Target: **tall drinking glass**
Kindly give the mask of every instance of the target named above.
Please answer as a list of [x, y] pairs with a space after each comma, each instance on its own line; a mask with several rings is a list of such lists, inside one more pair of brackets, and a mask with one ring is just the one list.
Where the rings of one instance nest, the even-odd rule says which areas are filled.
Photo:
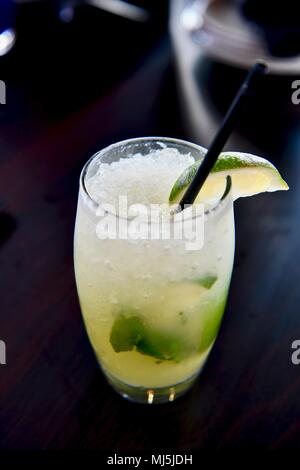
[[[118, 393], [131, 400], [144, 403], [154, 403], [172, 401], [189, 389], [199, 374], [214, 343], [224, 311], [232, 270], [234, 251], [234, 220], [231, 193], [213, 207], [198, 216], [203, 218], [204, 240], [202, 248], [197, 250], [188, 250], [185, 241], [180, 239], [101, 239], [97, 234], [97, 211], [99, 204], [88, 189], [88, 183], [98, 170], [99, 166], [105, 163], [110, 165], [138, 154], [144, 156], [161, 148], [175, 149], [182, 154], [188, 154], [197, 159], [203, 156], [203, 149], [196, 145], [179, 140], [163, 138], [142, 138], [121, 142], [100, 151], [89, 160], [83, 169], [81, 175], [74, 244], [76, 281], [83, 316], [89, 337], [100, 365], [109, 382]], [[110, 217], [117, 223], [120, 215], [111, 213]]]

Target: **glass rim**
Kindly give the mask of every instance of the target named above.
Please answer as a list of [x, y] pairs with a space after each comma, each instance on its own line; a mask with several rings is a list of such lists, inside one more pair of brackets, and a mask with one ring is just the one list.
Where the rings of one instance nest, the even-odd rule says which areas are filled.
[[[96, 152], [90, 157], [84, 165], [81, 171], [79, 181], [79, 190], [83, 192], [84, 196], [88, 200], [88, 204], [93, 212], [96, 212], [101, 205], [101, 203], [97, 202], [88, 191], [85, 181], [88, 170], [93, 161], [99, 158], [115, 148], [132, 144], [136, 144], [145, 142], [169, 143], [185, 146], [188, 148], [192, 148], [199, 152], [207, 150], [200, 145], [180, 139], [170, 137], [149, 136], [151, 137], [140, 137], [127, 139], [111, 144]], [[204, 210], [204, 216], [209, 218], [213, 217], [220, 212], [220, 210], [232, 200], [232, 188], [225, 194], [227, 195], [221, 197], [217, 203], [209, 209]], [[120, 216], [119, 214], [106, 211], [117, 219], [121, 219], [129, 221], [133, 219]], [[202, 216], [202, 214], [198, 214], [187, 218], [186, 220], [195, 219]], [[223, 187], [225, 192], [226, 183]], [[173, 222], [180, 222], [173, 219]], [[223, 181], [226, 182], [226, 176]], [[149, 224], [151, 224], [150, 220]]]

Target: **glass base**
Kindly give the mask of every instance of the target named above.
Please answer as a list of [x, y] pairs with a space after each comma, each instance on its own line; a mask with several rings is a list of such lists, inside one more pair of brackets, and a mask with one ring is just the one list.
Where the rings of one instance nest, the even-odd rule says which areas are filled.
[[104, 373], [109, 383], [118, 394], [130, 401], [145, 404], [155, 404], [171, 402], [183, 395], [191, 388], [198, 376], [197, 374], [180, 383], [164, 387], [155, 388], [145, 387], [140, 387], [127, 384], [123, 382], [104, 371]]

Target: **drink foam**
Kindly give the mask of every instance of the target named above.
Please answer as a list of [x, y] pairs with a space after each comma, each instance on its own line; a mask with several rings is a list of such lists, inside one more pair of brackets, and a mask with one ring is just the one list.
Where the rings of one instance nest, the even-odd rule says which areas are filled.
[[136, 154], [111, 163], [100, 163], [99, 167], [96, 173], [87, 179], [86, 184], [89, 193], [96, 202], [101, 203], [105, 202], [117, 206], [119, 196], [127, 196], [128, 204], [142, 204], [146, 205], [153, 204], [164, 204], [168, 203], [169, 195], [174, 183], [184, 169], [193, 164], [195, 160], [189, 153], [185, 154], [180, 153], [177, 149], [169, 148], [165, 148], [153, 151], [146, 155]]

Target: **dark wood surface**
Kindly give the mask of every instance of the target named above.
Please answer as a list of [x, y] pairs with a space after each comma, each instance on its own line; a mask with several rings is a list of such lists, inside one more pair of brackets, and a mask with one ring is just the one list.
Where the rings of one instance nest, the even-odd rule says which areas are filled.
[[236, 205], [237, 241], [235, 264], [229, 299], [220, 334], [202, 375], [188, 395], [171, 404], [151, 407], [131, 404], [119, 397], [106, 383], [100, 371], [85, 332], [79, 308], [74, 280], [72, 244], [77, 198], [79, 172], [86, 159], [97, 149], [122, 138], [141, 135], [167, 134], [185, 138], [174, 104], [175, 95], [169, 42], [164, 41], [146, 55], [142, 63], [100, 97], [59, 118], [46, 119], [13, 79], [8, 82], [8, 104], [1, 107], [0, 158], [1, 241], [0, 254], [0, 338], [7, 344], [7, 364], [0, 367], [0, 449], [95, 449], [133, 451], [149, 450], [194, 451], [201, 449], [273, 448], [298, 448], [300, 436], [300, 368], [291, 363], [291, 342], [300, 337], [300, 258], [299, 251], [300, 229], [299, 205], [300, 195], [300, 142], [296, 134], [277, 163], [292, 189], [288, 192], [261, 195], [251, 199], [238, 201]]

